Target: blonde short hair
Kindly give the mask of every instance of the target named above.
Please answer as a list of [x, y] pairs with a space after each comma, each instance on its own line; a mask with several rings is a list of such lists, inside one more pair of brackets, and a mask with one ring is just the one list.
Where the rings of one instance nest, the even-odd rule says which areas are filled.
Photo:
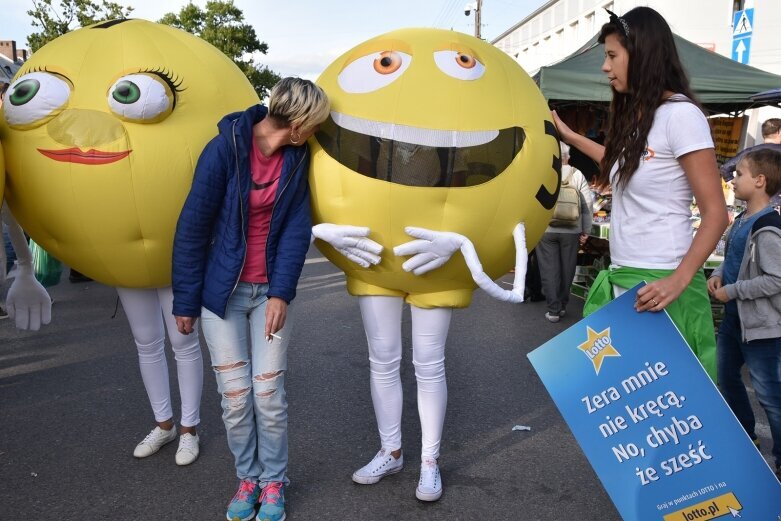
[[295, 127], [302, 130], [311, 129], [326, 120], [330, 113], [330, 103], [325, 92], [311, 81], [294, 77], [288, 77], [279, 81], [271, 90], [269, 97], [269, 115], [284, 127]]

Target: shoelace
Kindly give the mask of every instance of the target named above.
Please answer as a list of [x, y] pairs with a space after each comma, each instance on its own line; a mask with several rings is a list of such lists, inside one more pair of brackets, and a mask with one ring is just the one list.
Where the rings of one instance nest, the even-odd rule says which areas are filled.
[[194, 436], [182, 436], [180, 439], [180, 445], [179, 449], [184, 450], [193, 451], [196, 444]]
[[436, 475], [438, 468], [436, 461], [432, 460], [425, 460], [422, 467], [421, 472], [419, 483], [422, 485], [429, 481], [432, 486], [436, 483]]
[[278, 482], [271, 482], [264, 488], [261, 499], [261, 502], [265, 501], [267, 504], [276, 505], [280, 498], [280, 490], [282, 487], [282, 483]]
[[242, 481], [234, 499], [242, 501], [246, 501], [253, 493], [256, 485], [249, 481]]
[[142, 443], [145, 443], [153, 441], [166, 435], [165, 433], [166, 432], [161, 429], [159, 430], [156, 428], [145, 437]]

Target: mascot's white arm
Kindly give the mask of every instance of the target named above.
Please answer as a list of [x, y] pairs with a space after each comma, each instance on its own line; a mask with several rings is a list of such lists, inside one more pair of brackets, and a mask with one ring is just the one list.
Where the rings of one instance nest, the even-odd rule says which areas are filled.
[[379, 255], [383, 249], [381, 245], [368, 238], [370, 231], [368, 227], [360, 227], [327, 223], [322, 223], [312, 227], [312, 239], [318, 238], [329, 244], [350, 260], [364, 267], [378, 264], [381, 260]]
[[37, 331], [42, 324], [48, 324], [51, 320], [51, 299], [45, 288], [35, 279], [32, 264], [32, 255], [22, 230], [6, 205], [3, 205], [2, 212], [3, 220], [7, 226], [12, 245], [17, 256], [17, 270], [15, 278], [8, 292], [6, 300], [7, 311], [10, 318], [15, 319], [15, 324], [17, 328]]
[[484, 271], [472, 242], [465, 236], [451, 232], [442, 232], [414, 227], [404, 228], [407, 234], [418, 239], [394, 247], [394, 253], [398, 256], [413, 255], [402, 266], [405, 271], [411, 271], [416, 275], [420, 275], [444, 265], [456, 251], [460, 250], [476, 284], [493, 298], [514, 303], [523, 303], [527, 265], [527, 252], [525, 234], [525, 225], [521, 222], [513, 229], [513, 236], [516, 248], [515, 276], [512, 290], [505, 290], [492, 281]]

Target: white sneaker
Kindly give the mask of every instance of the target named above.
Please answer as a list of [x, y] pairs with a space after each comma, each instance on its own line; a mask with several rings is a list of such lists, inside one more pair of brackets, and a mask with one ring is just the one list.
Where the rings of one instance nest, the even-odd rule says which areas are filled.
[[376, 483], [386, 476], [400, 472], [403, 468], [403, 454], [397, 459], [392, 456], [391, 451], [387, 451], [383, 447], [368, 464], [358, 470], [352, 475], [352, 479], [355, 483], [364, 484], [372, 484]]
[[157, 426], [137, 445], [134, 451], [134, 456], [137, 458], [145, 458], [159, 451], [162, 446], [175, 440], [177, 436], [177, 431], [175, 426], [170, 430], [164, 430]]
[[195, 435], [189, 433], [185, 433], [180, 436], [179, 445], [175, 457], [176, 464], [180, 466], [188, 465], [194, 462], [198, 458], [199, 452], [199, 438], [197, 434]]
[[443, 488], [439, 468], [436, 460], [432, 459], [426, 459], [421, 464], [421, 470], [419, 482], [416, 491], [416, 496], [419, 500], [426, 501], [436, 501], [441, 497]]
[[545, 313], [545, 318], [550, 322], [554, 323], [559, 322], [561, 316], [557, 313], [555, 314], [548, 312]]

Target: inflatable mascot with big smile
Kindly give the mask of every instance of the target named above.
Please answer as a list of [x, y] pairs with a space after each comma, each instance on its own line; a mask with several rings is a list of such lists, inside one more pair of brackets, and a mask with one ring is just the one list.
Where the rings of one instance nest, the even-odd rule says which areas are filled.
[[[399, 369], [401, 354], [401, 315], [404, 301], [411, 307], [413, 356], [418, 386], [418, 406], [423, 430], [421, 476], [415, 495], [422, 500], [437, 500], [443, 491], [437, 463], [446, 402], [444, 350], [452, 308], [467, 307], [477, 286], [499, 299], [521, 303], [528, 246], [534, 247], [547, 226], [560, 186], [559, 141], [547, 105], [533, 81], [510, 57], [489, 44], [462, 33], [431, 29], [406, 29], [385, 34], [357, 45], [333, 62], [317, 81], [331, 99], [332, 115], [315, 136], [310, 178], [317, 245], [326, 257], [346, 273], [348, 293], [358, 297], [369, 346], [371, 390], [382, 446], [376, 457], [353, 475], [354, 482], [375, 483], [384, 475], [400, 470], [402, 464], [400, 427], [402, 402]], [[492, 281], [512, 266], [515, 258], [516, 276], [513, 290], [502, 289]]]

